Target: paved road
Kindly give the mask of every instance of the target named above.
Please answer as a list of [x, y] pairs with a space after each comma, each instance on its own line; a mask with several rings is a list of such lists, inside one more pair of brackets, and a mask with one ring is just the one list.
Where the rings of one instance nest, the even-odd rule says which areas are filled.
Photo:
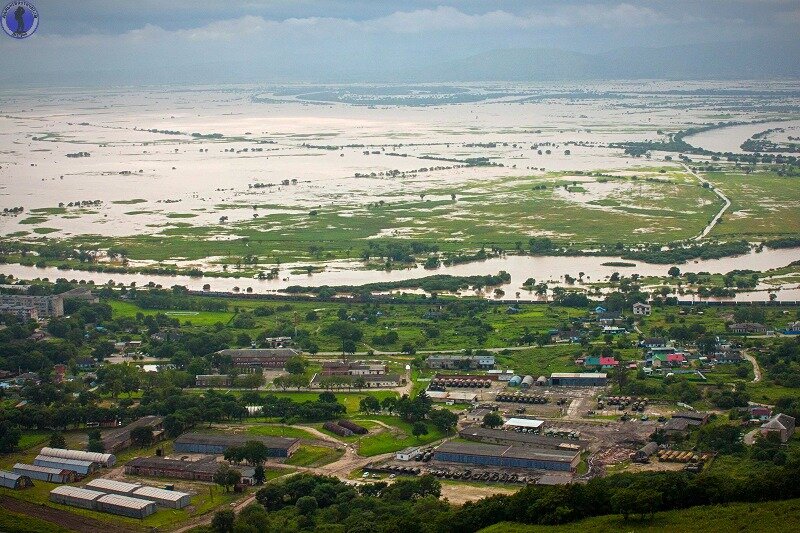
[[746, 359], [752, 364], [754, 373], [754, 379], [751, 381], [754, 383], [760, 382], [762, 378], [762, 373], [759, 365], [756, 359], [746, 351], [744, 351], [742, 356]]
[[707, 236], [718, 222], [726, 210], [730, 207], [731, 203], [729, 199], [723, 193], [704, 178], [694, 171], [687, 165], [683, 163], [683, 167], [691, 174], [703, 184], [707, 184], [716, 195], [723, 200], [725, 204], [699, 235], [693, 239], [698, 241], [701, 240]]

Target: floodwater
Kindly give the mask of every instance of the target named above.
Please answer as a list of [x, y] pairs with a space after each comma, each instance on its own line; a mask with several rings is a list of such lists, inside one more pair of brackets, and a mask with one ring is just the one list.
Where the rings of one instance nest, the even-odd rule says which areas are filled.
[[[744, 91], [787, 89], [785, 97], [771, 100], [787, 106], [798, 105], [791, 84], [764, 83], [636, 82], [573, 85], [549, 84], [464, 85], [473, 96], [502, 91], [502, 96], [463, 103], [424, 106], [382, 105], [369, 96], [381, 92], [367, 86], [329, 87], [324, 90], [361, 103], [311, 103], [299, 95], [317, 89], [252, 86], [83, 89], [0, 90], [0, 208], [24, 207], [23, 214], [0, 216], [0, 237], [32, 238], [36, 229], [53, 239], [82, 235], [131, 236], [159, 233], [180, 224], [215, 228], [214, 240], [235, 238], [237, 223], [253, 220], [255, 212], [267, 226], [272, 215], [304, 212], [323, 205], [355, 209], [383, 199], [412, 200], [431, 190], [483, 186], [508, 176], [539, 175], [549, 171], [607, 171], [635, 173], [639, 167], [655, 165], [644, 158], [630, 158], [609, 143], [663, 139], [667, 133], [710, 122], [780, 119], [779, 112], [753, 111], [757, 96], [721, 94], [732, 85]], [[601, 265], [616, 258], [507, 257], [427, 271], [421, 268], [389, 271], [363, 270], [359, 262], [329, 262], [325, 272], [309, 276], [289, 274], [293, 265], [284, 265], [277, 280], [107, 274], [0, 264], [0, 272], [24, 278], [43, 277], [164, 285], [177, 284], [199, 289], [208, 282], [213, 290], [277, 291], [292, 285], [351, 285], [418, 278], [434, 274], [471, 275], [510, 272], [513, 292], [529, 277], [556, 283], [566, 274], [596, 282], [617, 271], [664, 276], [669, 266], [637, 263], [632, 269]], [[726, 272], [736, 269], [762, 270], [786, 265], [800, 258], [797, 250], [768, 250], [758, 254], [682, 265], [684, 271]], [[800, 120], [712, 130], [686, 140], [717, 151], [734, 151], [750, 134], [772, 127], [800, 127]], [[453, 161], [483, 156], [502, 166], [452, 168]], [[585, 197], [598, 199], [616, 191], [614, 184], [595, 184]], [[71, 208], [68, 204], [87, 200], [98, 201], [95, 205]], [[402, 232], [403, 228], [380, 229], [379, 236]], [[391, 171], [410, 172], [405, 176], [386, 175]]]
[[[635, 273], [641, 276], [666, 276], [671, 265], [657, 265], [611, 257], [584, 256], [580, 257], [540, 256], [505, 256], [482, 261], [428, 270], [421, 267], [388, 271], [359, 269], [360, 263], [348, 261], [331, 262], [325, 272], [292, 276], [289, 271], [298, 265], [283, 265], [278, 278], [271, 280], [243, 278], [222, 278], [85, 272], [74, 270], [60, 270], [54, 267], [42, 268], [12, 264], [0, 265], [0, 273], [12, 275], [20, 279], [45, 278], [52, 280], [59, 278], [104, 284], [110, 282], [141, 286], [151, 283], [165, 287], [180, 285], [193, 290], [202, 290], [207, 283], [212, 291], [233, 292], [245, 292], [249, 287], [255, 295], [279, 292], [292, 285], [313, 286], [363, 285], [362, 284], [416, 279], [436, 274], [459, 276], [492, 275], [504, 270], [511, 275], [511, 282], [502, 287], [510, 298], [519, 290], [524, 298], [533, 299], [521, 286], [529, 278], [552, 285], [564, 285], [565, 274], [591, 282], [603, 281], [616, 272], [627, 277]], [[746, 269], [761, 271], [785, 266], [800, 259], [800, 248], [774, 250], [766, 249], [762, 252], [718, 259], [693, 261], [679, 266], [682, 272], [705, 272], [717, 274]], [[780, 300], [800, 300], [800, 296], [788, 286], [776, 292]], [[742, 294], [737, 299], [765, 300], [769, 297], [766, 292], [756, 292], [749, 296]], [[632, 263], [631, 267], [607, 266], [602, 264], [614, 261]]]
[[710, 130], [685, 137], [685, 141], [693, 146], [721, 153], [745, 153], [741, 148], [741, 144], [750, 138], [753, 134], [776, 128], [781, 128], [787, 130], [783, 132], [773, 132], [766, 137], [777, 142], [788, 140], [788, 136], [800, 137], [800, 120], [789, 120], [732, 126]]
[[[275, 88], [236, 86], [217, 88], [137, 88], [0, 91], [0, 208], [24, 207], [20, 216], [0, 216], [0, 236], [41, 228], [54, 238], [87, 234], [125, 236], [159, 232], [180, 223], [201, 226], [218, 225], [221, 215], [229, 217], [219, 229], [221, 236], [235, 232], [234, 224], [253, 219], [253, 204], [269, 205], [258, 212], [263, 220], [280, 211], [303, 212], [318, 206], [360, 206], [383, 199], [408, 200], [432, 189], [487, 182], [507, 176], [536, 175], [546, 171], [635, 170], [649, 161], [627, 157], [608, 143], [665, 138], [665, 133], [714, 120], [719, 96], [665, 94], [672, 89], [716, 90], [720, 84], [624, 82], [570, 86], [513, 84], [499, 88], [511, 96], [466, 103], [426, 106], [351, 105], [342, 103], [311, 104]], [[503, 166], [432, 170], [452, 163], [427, 157], [454, 159], [486, 157]], [[85, 200], [100, 200], [100, 204], [82, 209], [68, 207], [64, 213], [46, 215], [30, 212]], [[393, 170], [404, 172], [428, 169], [404, 178], [380, 175]], [[731, 118], [751, 121], [754, 113], [742, 111]], [[468, 90], [481, 95], [493, 87], [470, 86]], [[192, 136], [222, 134], [220, 140]], [[255, 184], [272, 184], [270, 188], [250, 188]], [[45, 221], [30, 221], [31, 214], [43, 217]], [[713, 138], [728, 134], [707, 132]], [[82, 152], [89, 157], [67, 157]], [[280, 184], [295, 178], [298, 183]]]

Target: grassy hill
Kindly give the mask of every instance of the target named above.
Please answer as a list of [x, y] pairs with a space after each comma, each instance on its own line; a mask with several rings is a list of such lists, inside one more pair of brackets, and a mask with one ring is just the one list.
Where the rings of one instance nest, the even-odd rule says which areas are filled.
[[780, 532], [800, 530], [800, 498], [778, 502], [746, 503], [712, 506], [700, 506], [684, 510], [657, 513], [652, 521], [648, 520], [640, 521], [631, 517], [626, 523], [620, 515], [609, 515], [592, 518], [561, 526], [533, 526], [510, 522], [500, 523], [485, 529], [480, 533], [584, 533], [613, 531], [640, 532], [680, 531], [684, 532]]

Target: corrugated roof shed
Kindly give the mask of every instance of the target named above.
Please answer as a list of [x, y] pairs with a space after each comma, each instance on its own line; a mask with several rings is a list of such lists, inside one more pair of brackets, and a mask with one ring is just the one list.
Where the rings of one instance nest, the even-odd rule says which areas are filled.
[[0, 486], [7, 488], [15, 489], [33, 486], [29, 476], [7, 471], [0, 470]]
[[143, 518], [156, 512], [156, 506], [154, 502], [148, 500], [121, 495], [113, 494], [107, 494], [97, 499], [98, 508], [102, 511], [114, 514], [137, 518]]
[[153, 501], [163, 507], [178, 508], [182, 508], [190, 504], [191, 495], [187, 493], [148, 486], [143, 486], [134, 490], [132, 494], [134, 496]]
[[[58, 474], [62, 472], [62, 469], [53, 468], [21, 463], [17, 463], [13, 466], [13, 470], [18, 470], [39, 472], [53, 474]], [[20, 471], [15, 473], [21, 473]]]
[[86, 474], [94, 471], [94, 467], [95, 463], [89, 461], [85, 461], [55, 457], [39, 455], [34, 460], [34, 464], [38, 466], [43, 466], [53, 468], [62, 468], [68, 470], [72, 470], [81, 474]]
[[50, 492], [50, 499], [59, 503], [71, 505], [75, 505], [87, 508], [94, 508], [94, 502], [105, 494], [101, 492], [67, 485], [62, 485], [54, 488]]
[[545, 449], [519, 446], [487, 444], [460, 443], [451, 441], [443, 444], [436, 449], [437, 452], [453, 453], [499, 457], [506, 457], [526, 459], [534, 459], [550, 461], [570, 462], [574, 459], [578, 452], [571, 450]]
[[86, 488], [107, 492], [122, 494], [128, 494], [132, 492], [136, 489], [142, 487], [142, 484], [129, 483], [103, 478], [96, 478], [86, 484]]

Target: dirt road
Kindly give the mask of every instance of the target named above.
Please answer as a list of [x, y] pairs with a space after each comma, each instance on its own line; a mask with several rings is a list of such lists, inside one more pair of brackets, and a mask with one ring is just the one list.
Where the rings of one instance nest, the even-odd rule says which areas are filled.
[[690, 169], [689, 165], [683, 164], [684, 168], [704, 185], [709, 187], [717, 196], [723, 200], [724, 205], [720, 210], [699, 235], [694, 238], [694, 240], [701, 240], [707, 236], [712, 231], [714, 227], [719, 221], [724, 213], [731, 205], [731, 201], [719, 190], [704, 178], [697, 173]]
[[760, 382], [762, 378], [762, 373], [759, 365], [756, 359], [746, 351], [744, 351], [742, 356], [746, 359], [752, 364], [754, 373], [754, 379], [751, 381], [754, 383]]

